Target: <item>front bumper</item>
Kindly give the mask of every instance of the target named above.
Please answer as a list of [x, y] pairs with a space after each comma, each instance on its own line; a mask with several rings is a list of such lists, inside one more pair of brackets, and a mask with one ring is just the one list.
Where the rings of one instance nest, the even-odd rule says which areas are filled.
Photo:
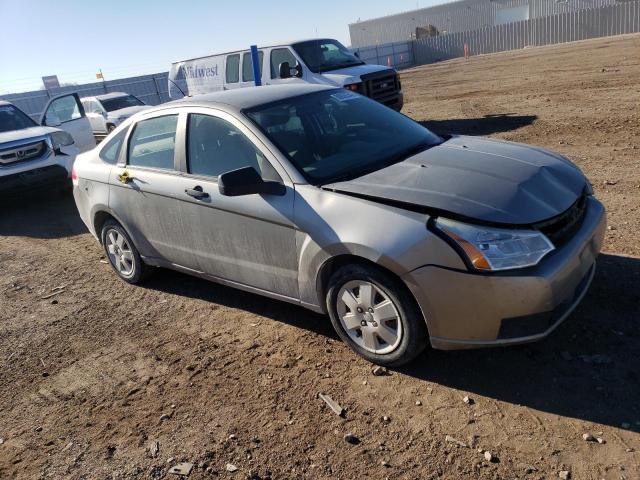
[[579, 303], [587, 291], [595, 271], [595, 260], [602, 246], [606, 222], [605, 210], [601, 203], [593, 197], [589, 197], [585, 216], [581, 227], [570, 241], [547, 256], [535, 267], [518, 271], [490, 274], [480, 274], [442, 268], [435, 266], [426, 266], [406, 274], [403, 278], [415, 296], [427, 322], [432, 346], [438, 349], [457, 349], [508, 345], [532, 342], [545, 337], [562, 323]]
[[14, 174], [0, 176], [0, 195], [5, 196], [18, 196], [26, 192], [37, 190], [41, 190], [50, 191], [56, 188], [71, 186], [71, 181], [67, 169], [60, 165], [53, 165], [37, 168]]

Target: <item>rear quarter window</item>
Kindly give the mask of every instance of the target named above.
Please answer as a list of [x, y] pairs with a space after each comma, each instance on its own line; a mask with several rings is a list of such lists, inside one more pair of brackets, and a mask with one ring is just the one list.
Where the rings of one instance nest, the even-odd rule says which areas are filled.
[[127, 129], [123, 129], [113, 137], [109, 139], [101, 149], [99, 155], [102, 160], [107, 163], [113, 165], [117, 164], [122, 145], [127, 131]]

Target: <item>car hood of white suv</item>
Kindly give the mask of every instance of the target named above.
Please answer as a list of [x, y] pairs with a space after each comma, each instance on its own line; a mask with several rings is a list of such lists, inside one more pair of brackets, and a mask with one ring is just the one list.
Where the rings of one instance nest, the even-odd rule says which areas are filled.
[[448, 139], [402, 161], [354, 179], [325, 185], [324, 189], [403, 206], [421, 207], [431, 211], [453, 214], [467, 219], [499, 224], [520, 225], [531, 225], [559, 215], [568, 210], [589, 187], [587, 180], [577, 167], [559, 155], [543, 149], [526, 145], [477, 137], [458, 136]]
[[150, 106], [146, 105], [139, 106], [134, 106], [121, 109], [117, 110], [110, 111], [108, 114], [109, 117], [114, 118], [128, 118], [133, 115], [143, 110], [150, 108]]
[[361, 76], [364, 75], [390, 70], [392, 70], [387, 67], [376, 65], [363, 64], [337, 70], [327, 71], [321, 73], [322, 77], [332, 82], [337, 86], [341, 87], [347, 84], [356, 83], [361, 81]]
[[53, 132], [60, 131], [60, 129], [52, 127], [38, 126], [4, 132], [0, 132], [0, 144], [26, 139], [34, 137], [40, 137], [49, 134]]

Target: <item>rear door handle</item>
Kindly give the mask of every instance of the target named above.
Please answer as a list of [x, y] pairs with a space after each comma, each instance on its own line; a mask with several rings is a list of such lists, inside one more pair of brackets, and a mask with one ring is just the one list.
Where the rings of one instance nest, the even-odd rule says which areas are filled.
[[185, 193], [190, 196], [197, 199], [204, 199], [209, 197], [208, 193], [204, 192], [201, 186], [196, 186], [192, 189], [185, 189]]

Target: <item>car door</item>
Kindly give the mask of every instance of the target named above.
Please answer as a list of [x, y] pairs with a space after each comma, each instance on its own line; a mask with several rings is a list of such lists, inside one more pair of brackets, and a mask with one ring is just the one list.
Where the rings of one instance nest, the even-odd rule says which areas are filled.
[[[298, 298], [295, 230], [293, 223], [293, 184], [271, 153], [245, 125], [228, 113], [210, 109], [192, 109], [187, 118], [187, 135], [184, 174], [181, 180], [183, 188], [183, 215], [191, 230], [187, 247], [195, 253], [202, 271], [218, 279], [293, 298]], [[280, 195], [256, 194], [233, 197], [221, 195], [218, 185], [218, 178], [221, 174], [248, 166], [254, 167], [265, 180], [277, 181], [285, 185], [284, 193]]]
[[46, 126], [56, 127], [64, 130], [72, 136], [78, 149], [83, 152], [94, 148], [96, 144], [91, 125], [87, 117], [79, 97], [76, 93], [71, 93], [52, 98], [47, 104], [43, 112], [40, 124]]
[[298, 68], [302, 72], [303, 67], [301, 63], [290, 48], [286, 47], [278, 47], [270, 50], [268, 63], [269, 67], [268, 71], [264, 72], [263, 76], [267, 78], [266, 83], [267, 85], [278, 84], [307, 83], [303, 79], [295, 75], [283, 78], [280, 74], [280, 66], [285, 62], [289, 64], [291, 70]]
[[184, 133], [180, 127], [180, 114], [179, 109], [169, 109], [144, 116], [130, 127], [125, 145], [121, 150], [119, 162], [111, 172], [109, 206], [128, 231], [142, 256], [152, 264], [170, 264], [191, 270], [198, 270], [198, 265], [194, 256], [185, 246], [184, 238], [193, 227], [183, 216], [180, 206], [184, 196], [184, 190], [179, 183], [180, 173], [178, 167], [182, 162], [180, 157], [185, 149], [176, 149], [176, 145], [184, 144]]

